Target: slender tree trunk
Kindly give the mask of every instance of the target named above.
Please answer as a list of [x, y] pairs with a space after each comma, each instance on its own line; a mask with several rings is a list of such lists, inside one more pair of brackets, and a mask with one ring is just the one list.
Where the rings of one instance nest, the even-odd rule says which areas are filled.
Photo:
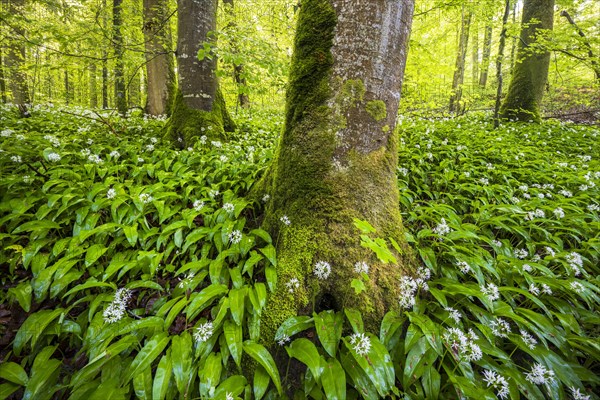
[[517, 51], [517, 61], [514, 68], [506, 99], [502, 105], [500, 113], [500, 118], [524, 121], [540, 121], [540, 107], [547, 80], [550, 60], [550, 53], [543, 49], [535, 48], [536, 36], [553, 29], [554, 0], [525, 0], [523, 10], [522, 27], [519, 45]]
[[479, 31], [477, 28], [477, 24], [475, 23], [473, 28], [472, 51], [472, 84], [474, 87], [477, 83], [479, 78]]
[[[510, 64], [511, 70], [513, 70], [515, 65], [515, 58], [517, 43], [517, 37], [513, 36], [511, 41], [511, 45]], [[517, 19], [518, 1], [514, 1], [514, 3], [512, 9], [512, 24], [515, 25]]]
[[449, 104], [449, 111], [452, 113], [460, 111], [460, 103], [462, 96], [462, 86], [464, 81], [465, 63], [469, 36], [469, 32], [472, 15], [472, 12], [465, 13], [464, 7], [463, 7], [461, 27], [459, 42], [452, 85], [452, 93]]
[[566, 10], [562, 10], [560, 15], [566, 18], [570, 25], [574, 27], [578, 34], [582, 39], [583, 45], [587, 51], [587, 54], [589, 58], [591, 67], [594, 73], [597, 83], [600, 83], [600, 65], [598, 61], [598, 57], [594, 52], [589, 40], [586, 36], [584, 32], [575, 22], [571, 16]]
[[497, 90], [494, 114], [494, 125], [497, 129], [499, 125], [499, 113], [502, 95], [503, 85], [503, 77], [502, 68], [505, 44], [508, 19], [510, 11], [510, 0], [506, 0], [502, 23], [502, 28], [500, 36], [498, 54], [496, 62], [497, 82]]
[[[244, 74], [245, 67], [244, 64], [234, 64], [233, 68], [234, 78], [238, 88], [238, 93], [237, 102], [242, 108], [246, 108], [250, 106], [250, 102], [249, 97], [247, 93], [247, 83]], [[223, 3], [228, 5], [231, 15], [233, 21], [235, 19], [234, 0], [223, 0]], [[235, 41], [231, 44], [233, 51], [237, 53], [237, 44]], [[236, 23], [232, 22], [229, 27], [233, 30], [235, 28], [235, 24]]]
[[481, 71], [479, 79], [479, 85], [484, 88], [486, 87], [487, 83], [489, 67], [490, 60], [492, 39], [493, 25], [489, 22], [485, 29], [483, 49]]
[[123, 58], [124, 54], [122, 31], [121, 33], [122, 18], [121, 14], [122, 10], [122, 0], [113, 0], [113, 49], [115, 57], [115, 67], [114, 72], [115, 80], [115, 84], [114, 88], [115, 92], [115, 101], [118, 112], [122, 115], [126, 114], [127, 110], [127, 106], [126, 89], [124, 71], [124, 62]]
[[103, 52], [102, 69], [102, 108], [106, 110], [109, 106], [108, 101], [108, 64], [107, 59], [108, 55], [107, 52]]
[[89, 65], [89, 94], [90, 102], [89, 104], [91, 109], [97, 108], [98, 104], [97, 93], [97, 78], [96, 76], [97, 72], [96, 63], [92, 61]]
[[146, 113], [153, 115], [169, 115], [171, 103], [175, 88], [175, 82], [174, 61], [172, 51], [172, 38], [168, 12], [168, 4], [166, 0], [144, 0], [144, 28], [147, 81], [147, 90]]
[[6, 85], [4, 60], [4, 56], [0, 48], [0, 99], [2, 103], [7, 103], [6, 89]]
[[[5, 60], [5, 64], [10, 74], [10, 87], [12, 94], [13, 102], [19, 109], [22, 116], [26, 117], [30, 116], [27, 106], [30, 101], [29, 94], [29, 90], [27, 82], [27, 76], [24, 70], [24, 65], [26, 53], [24, 37], [25, 31], [20, 22], [14, 25], [14, 31], [12, 36], [8, 41], [8, 43]], [[25, 4], [25, 0], [10, 0], [8, 3], [8, 11], [9, 15], [23, 15]]]
[[71, 87], [69, 79], [69, 73], [67, 68], [63, 72], [63, 78], [64, 76], [63, 83], [64, 81], [65, 99], [65, 104], [68, 106], [70, 104], [71, 98]]
[[235, 126], [227, 111], [223, 97], [220, 91], [215, 71], [216, 65], [216, 57], [203, 57], [200, 61], [197, 56], [204, 43], [209, 41], [208, 33], [216, 29], [217, 0], [178, 0], [178, 38], [177, 53], [179, 84], [169, 125], [169, 132], [173, 140], [185, 146], [191, 144], [203, 135], [214, 138], [224, 138], [224, 131], [234, 131]]
[[[272, 340], [274, 332], [281, 322], [298, 313], [310, 313], [312, 309], [353, 307], [361, 310], [372, 325], [381, 318], [386, 310], [398, 307], [397, 282], [401, 275], [412, 270], [412, 264], [400, 256], [397, 263], [382, 264], [373, 257], [373, 253], [360, 245], [360, 232], [353, 226], [353, 218], [368, 220], [382, 237], [393, 238], [404, 245], [402, 221], [399, 213], [396, 177], [397, 149], [395, 127], [414, 3], [410, 1], [363, 0], [350, 3], [344, 0], [303, 0], [299, 13], [286, 100], [285, 126], [272, 170], [263, 183], [271, 196], [265, 226], [278, 239], [277, 290], [269, 299], [260, 334], [268, 341]], [[356, 295], [350, 287], [352, 279], [358, 276], [353, 270], [354, 263], [366, 261], [371, 265], [367, 292]], [[331, 275], [326, 279], [318, 280], [313, 273], [314, 266], [319, 260], [331, 265]], [[296, 278], [301, 286], [291, 295], [286, 284]], [[284, 227], [278, 219], [285, 214], [292, 224]]]

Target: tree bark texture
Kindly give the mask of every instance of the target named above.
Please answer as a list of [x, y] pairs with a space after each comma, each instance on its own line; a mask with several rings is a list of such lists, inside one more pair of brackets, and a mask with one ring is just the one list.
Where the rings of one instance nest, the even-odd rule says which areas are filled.
[[147, 75], [147, 92], [146, 113], [153, 115], [169, 115], [171, 103], [175, 87], [174, 61], [172, 53], [172, 39], [168, 11], [168, 4], [166, 0], [144, 0], [144, 27], [146, 67]]
[[503, 87], [503, 75], [502, 68], [504, 53], [506, 38], [507, 26], [510, 10], [510, 0], [506, 0], [502, 23], [502, 28], [499, 40], [499, 46], [498, 55], [496, 61], [497, 83], [497, 89], [494, 112], [494, 125], [497, 129], [499, 125], [499, 115], [502, 95]]
[[483, 50], [481, 68], [479, 80], [479, 85], [484, 88], [486, 87], [488, 77], [490, 60], [492, 39], [493, 27], [491, 23], [486, 26], [484, 36]]
[[124, 71], [124, 62], [123, 58], [124, 54], [123, 39], [121, 30], [122, 20], [121, 10], [122, 6], [122, 0], [113, 0], [113, 49], [115, 57], [115, 67], [114, 71], [115, 83], [115, 102], [118, 112], [122, 115], [126, 114], [127, 110], [127, 106], [126, 89]]
[[89, 74], [89, 98], [90, 102], [89, 104], [91, 109], [97, 108], [98, 104], [97, 93], [97, 70], [96, 63], [92, 62], [88, 66]]
[[477, 84], [479, 77], [479, 31], [477, 28], [477, 24], [474, 24], [473, 28], [472, 43], [472, 84], [473, 86]]
[[[24, 28], [19, 24], [15, 24], [11, 37], [8, 41], [5, 58], [5, 62], [6, 68], [9, 74], [9, 84], [12, 95], [13, 103], [20, 109], [22, 116], [29, 116], [27, 109], [27, 105], [30, 101], [27, 76], [24, 70], [24, 66], [26, 54], [25, 43], [23, 39], [25, 32]], [[25, 7], [25, 0], [10, 0], [8, 3], [8, 11], [9, 15], [22, 15]]]
[[[397, 264], [381, 264], [373, 257], [373, 253], [360, 245], [360, 233], [353, 224], [353, 218], [366, 220], [374, 226], [381, 237], [392, 237], [406, 247], [399, 207], [396, 176], [397, 152], [395, 129], [414, 3], [410, 1], [382, 0], [304, 0], [300, 9], [286, 101], [285, 126], [273, 167], [265, 185], [272, 196], [268, 207], [265, 225], [279, 239], [277, 275], [279, 282], [276, 292], [270, 297], [263, 323], [265, 340], [272, 340], [274, 331], [288, 317], [316, 309], [354, 307], [364, 311], [363, 316], [373, 323], [383, 316], [385, 311], [397, 305], [397, 287], [399, 276], [413, 267], [401, 257]], [[354, 263], [367, 261], [371, 266], [367, 292], [356, 296], [350, 286], [352, 279], [358, 276], [353, 270]], [[325, 280], [316, 279], [312, 269], [319, 260], [331, 264], [331, 275]], [[285, 284], [296, 278], [302, 286], [291, 295]], [[279, 220], [285, 214], [292, 224], [284, 227]]]
[[465, 13], [464, 8], [463, 9], [463, 13], [461, 21], [461, 27], [458, 50], [456, 59], [452, 87], [452, 94], [449, 103], [449, 111], [453, 113], [460, 111], [460, 103], [462, 96], [462, 87], [464, 80], [465, 66], [465, 62], [467, 51], [472, 12]]
[[500, 118], [524, 121], [541, 121], [540, 113], [541, 103], [548, 75], [550, 56], [549, 52], [535, 47], [536, 37], [553, 28], [554, 0], [525, 0], [523, 8], [523, 14], [520, 40], [517, 51], [517, 57], [507, 95], [500, 111]]
[[217, 77], [215, 73], [216, 63], [216, 58], [208, 55], [199, 60], [198, 55], [199, 50], [203, 49], [203, 43], [210, 41], [208, 33], [216, 29], [217, 0], [178, 0], [178, 40], [177, 44], [178, 80], [179, 85], [174, 101], [173, 111], [169, 124], [170, 137], [185, 146], [191, 144], [203, 135], [214, 138], [224, 138], [224, 131], [233, 131], [235, 126], [226, 109], [224, 100], [219, 88]]
[[3, 103], [7, 103], [6, 88], [5, 68], [4, 61], [4, 55], [0, 48], [0, 101]]
[[[234, 79], [238, 88], [238, 92], [237, 101], [239, 105], [243, 108], [248, 108], [250, 105], [250, 100], [248, 95], [246, 91], [247, 82], [244, 76], [244, 71], [245, 67], [244, 64], [234, 64], [233, 69]], [[223, 4], [227, 4], [229, 11], [231, 15], [232, 20], [235, 20], [235, 7], [234, 0], [223, 0]], [[237, 52], [237, 43], [235, 43], [235, 37], [231, 44], [233, 50]], [[231, 23], [229, 27], [233, 29], [235, 27], [235, 23]]]

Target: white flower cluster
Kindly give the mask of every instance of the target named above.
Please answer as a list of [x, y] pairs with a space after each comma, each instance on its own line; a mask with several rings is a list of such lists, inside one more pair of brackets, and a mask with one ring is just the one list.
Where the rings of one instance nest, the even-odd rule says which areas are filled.
[[527, 258], [529, 254], [527, 250], [525, 249], [516, 249], [514, 252], [515, 257], [520, 258], [518, 259], [523, 259]]
[[554, 370], [548, 369], [544, 366], [539, 363], [533, 365], [531, 372], [526, 374], [526, 379], [532, 383], [539, 385], [551, 383], [554, 379]]
[[193, 203], [193, 207], [195, 211], [200, 211], [204, 206], [204, 202], [200, 200], [195, 200]]
[[403, 167], [399, 167], [401, 168], [398, 168], [398, 173], [402, 174], [401, 175], [406, 177], [407, 176], [409, 171], [407, 171], [409, 170]]
[[540, 209], [536, 209], [535, 211], [528, 212], [525, 218], [526, 221], [530, 221], [536, 218], [545, 218], [545, 213], [544, 211]]
[[420, 267], [417, 272], [417, 276], [415, 278], [407, 276], [403, 276], [400, 278], [399, 287], [400, 294], [399, 299], [399, 304], [401, 308], [410, 309], [416, 304], [416, 295], [419, 289], [426, 291], [430, 290], [426, 281], [430, 278], [430, 272], [427, 268]]
[[491, 283], [490, 282], [487, 286], [483, 285], [480, 286], [480, 291], [486, 296], [487, 296], [488, 300], [493, 301], [498, 300], [500, 296], [499, 297], [499, 292], [498, 288], [495, 284]]
[[150, 152], [154, 151], [155, 147], [153, 144], [149, 144], [145, 146], [145, 150], [146, 152]]
[[265, 203], [269, 201], [270, 197], [270, 195], [269, 194], [265, 194], [262, 198], [262, 202]]
[[560, 194], [565, 197], [568, 198], [572, 197], [573, 195], [571, 191], [566, 190], [562, 189], [564, 190], [560, 190], [559, 193]]
[[459, 261], [457, 264], [457, 265], [462, 273], [465, 274], [469, 273], [471, 270], [471, 268], [469, 264], [465, 261]]
[[116, 291], [114, 299], [112, 303], [104, 310], [103, 315], [104, 321], [107, 323], [112, 323], [117, 322], [122, 319], [126, 312], [127, 303], [131, 297], [131, 291], [125, 288], [121, 288]]
[[212, 336], [213, 332], [213, 326], [212, 322], [207, 322], [202, 324], [197, 327], [194, 333], [194, 337], [196, 341], [201, 343], [206, 341]]
[[233, 213], [235, 209], [235, 206], [231, 203], [224, 203], [222, 207], [225, 211], [229, 213]]
[[242, 239], [242, 234], [240, 230], [233, 230], [233, 231], [229, 233], [228, 237], [230, 241], [232, 244], [236, 244], [240, 242]]
[[529, 349], [533, 350], [537, 344], [538, 343], [536, 339], [526, 331], [521, 329], [520, 331], [521, 337], [523, 341], [529, 348]]
[[571, 289], [577, 293], [582, 294], [585, 289], [585, 288], [580, 282], [574, 281], [570, 283], [570, 285]]
[[479, 337], [470, 329], [466, 335], [460, 328], [449, 328], [443, 335], [444, 341], [448, 343], [454, 354], [464, 360], [471, 361], [476, 361], [482, 358], [482, 354], [481, 349], [475, 342]]
[[370, 338], [363, 333], [356, 333], [350, 336], [350, 343], [353, 347], [353, 349], [358, 355], [362, 356], [368, 354], [371, 347], [371, 343]]
[[313, 272], [316, 277], [322, 280], [326, 280], [329, 276], [331, 272], [331, 267], [329, 263], [324, 261], [318, 261], [315, 265]]
[[108, 199], [112, 199], [116, 197], [116, 190], [114, 188], [110, 188], [107, 192], [106, 198], [107, 197]]
[[57, 153], [53, 152], [47, 155], [48, 160], [52, 162], [57, 162], [61, 160], [61, 156]]
[[55, 137], [51, 135], [46, 135], [45, 134], [44, 139], [50, 142], [53, 147], [59, 147], [60, 145], [60, 140]]
[[499, 337], [503, 337], [507, 338], [509, 333], [511, 332], [510, 324], [506, 321], [500, 318], [496, 318], [496, 320], [495, 320], [490, 323], [490, 327], [494, 335]]
[[555, 253], [554, 249], [548, 246], [546, 246], [545, 249], [546, 253], [552, 257], [556, 257], [555, 256], [556, 253]]
[[139, 200], [144, 204], [147, 204], [153, 201], [153, 197], [149, 194], [145, 193], [141, 193], [139, 196]]
[[486, 382], [488, 387], [492, 387], [496, 392], [497, 397], [503, 399], [507, 398], [509, 395], [509, 388], [508, 383], [504, 377], [491, 370], [484, 370], [484, 376], [483, 380]]
[[278, 345], [283, 346], [287, 343], [290, 342], [290, 337], [286, 335], [282, 335], [281, 337], [276, 337], [275, 340], [278, 344]]
[[114, 150], [110, 152], [109, 155], [112, 159], [116, 159], [120, 158], [121, 155], [120, 154], [117, 150]]
[[443, 217], [440, 222], [433, 230], [433, 232], [441, 236], [445, 235], [451, 232], [451, 228], [447, 225], [446, 221]]
[[94, 154], [90, 154], [88, 157], [88, 161], [92, 163], [98, 164], [102, 164], [103, 162], [103, 161], [98, 155]]
[[457, 324], [459, 323], [462, 317], [462, 314], [458, 311], [455, 309], [451, 307], [445, 307], [445, 312], [446, 310], [449, 314], [449, 317], [453, 319]]
[[575, 252], [572, 252], [566, 256], [566, 260], [573, 271], [574, 275], [577, 276], [581, 275], [581, 271], [583, 268], [583, 260], [580, 254], [579, 254]]
[[21, 163], [22, 161], [22, 159], [20, 155], [14, 155], [10, 157], [13, 162], [17, 163]]
[[0, 132], [0, 137], [10, 137], [14, 132], [13, 130], [9, 129], [5, 129]]
[[369, 266], [366, 262], [362, 261], [358, 261], [360, 262], [356, 262], [354, 266], [354, 270], [357, 274], [361, 274], [363, 273], [368, 274], [369, 272]]
[[565, 214], [563, 209], [559, 207], [555, 209], [554, 208], [553, 212], [555, 216], [555, 217], [559, 219], [564, 218]]
[[290, 293], [294, 293], [296, 289], [299, 289], [300, 285], [300, 283], [298, 279], [296, 278], [292, 278], [285, 284], [288, 291]]
[[285, 215], [281, 217], [280, 220], [284, 225], [289, 226], [291, 223], [290, 219], [286, 216], [288, 215]]
[[591, 396], [582, 394], [580, 391], [581, 390], [574, 387], [571, 387], [570, 390], [571, 390], [571, 394], [573, 398], [573, 400], [590, 400], [591, 398]]
[[596, 204], [589, 204], [587, 207], [587, 208], [590, 212], [599, 211], [600, 211], [600, 206]]

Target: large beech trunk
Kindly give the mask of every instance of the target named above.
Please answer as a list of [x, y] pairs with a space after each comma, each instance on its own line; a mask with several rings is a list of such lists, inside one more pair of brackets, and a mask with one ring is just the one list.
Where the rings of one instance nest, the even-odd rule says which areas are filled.
[[[414, 268], [406, 256], [410, 251], [404, 240], [396, 180], [397, 150], [395, 127], [414, 3], [410, 1], [382, 0], [306, 0], [301, 3], [287, 94], [285, 126], [274, 165], [265, 185], [273, 198], [269, 202], [265, 225], [278, 239], [277, 291], [270, 297], [262, 322], [265, 341], [273, 340], [273, 332], [286, 318], [299, 313], [310, 313], [313, 309], [352, 307], [362, 310], [365, 318], [375, 325], [386, 311], [397, 305], [398, 277]], [[353, 223], [354, 218], [365, 220], [375, 227], [379, 236], [397, 240], [406, 250], [396, 264], [383, 264], [377, 261], [373, 253], [360, 245], [360, 233]], [[354, 263], [364, 261], [371, 265], [368, 289], [358, 296], [350, 286], [352, 279], [359, 277], [353, 270]], [[316, 279], [312, 269], [319, 260], [331, 264], [331, 275], [325, 280]], [[301, 285], [292, 295], [285, 284], [297, 278]], [[279, 219], [285, 215], [292, 221], [289, 226], [282, 224]]]
[[178, 81], [179, 86], [175, 97], [169, 129], [172, 138], [183, 145], [188, 145], [194, 142], [203, 134], [217, 139], [224, 137], [224, 132], [234, 130], [235, 126], [228, 113], [220, 91], [215, 71], [217, 58], [208, 56], [198, 60], [198, 53], [205, 42], [211, 42], [208, 34], [216, 29], [217, 0], [178, 0], [178, 39], [177, 43]]
[[172, 49], [172, 40], [166, 0], [144, 0], [144, 27], [147, 82], [147, 92], [146, 113], [153, 115], [170, 114], [170, 107], [174, 90], [175, 76]]
[[124, 55], [123, 38], [121, 30], [122, 20], [122, 0], [113, 0], [113, 47], [115, 59], [115, 67], [114, 71], [115, 77], [115, 103], [118, 111], [121, 115], [125, 115], [127, 111], [127, 107], [126, 88], [124, 70]]
[[542, 34], [546, 30], [553, 30], [554, 0], [525, 0], [523, 8], [522, 27], [517, 53], [517, 60], [514, 66], [511, 81], [506, 98], [500, 110], [500, 118], [524, 121], [540, 121], [540, 107], [547, 80], [550, 60], [550, 53], [541, 49], [537, 49], [533, 46], [538, 35]]

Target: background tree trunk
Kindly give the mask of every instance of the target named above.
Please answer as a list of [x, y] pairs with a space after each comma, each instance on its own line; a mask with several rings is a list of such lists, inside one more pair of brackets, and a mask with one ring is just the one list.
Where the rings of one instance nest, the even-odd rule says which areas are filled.
[[172, 98], [175, 88], [175, 82], [174, 61], [172, 51], [172, 39], [168, 11], [168, 4], [166, 0], [144, 0], [144, 27], [146, 67], [147, 75], [147, 90], [146, 113], [153, 115], [169, 115]]
[[471, 25], [472, 12], [465, 13], [464, 7], [463, 7], [461, 27], [458, 50], [456, 60], [452, 86], [452, 93], [449, 104], [449, 111], [452, 113], [460, 111], [460, 103], [462, 96], [462, 87], [464, 80], [465, 64], [469, 35], [470, 23]]
[[496, 62], [497, 82], [497, 89], [494, 113], [494, 125], [497, 129], [499, 125], [499, 114], [502, 95], [503, 87], [503, 75], [502, 68], [504, 53], [506, 37], [507, 26], [510, 9], [510, 0], [506, 0], [502, 23], [502, 28], [499, 41], [499, 48]]
[[489, 67], [490, 60], [492, 39], [493, 27], [492, 23], [488, 23], [485, 28], [483, 48], [482, 61], [481, 70], [479, 80], [479, 85], [484, 88], [486, 87], [487, 83]]
[[[25, 34], [24, 28], [19, 24], [15, 24], [13, 27], [12, 37], [8, 39], [8, 44], [6, 52], [5, 63], [7, 69], [10, 75], [10, 87], [12, 94], [13, 102], [19, 109], [23, 116], [29, 116], [29, 112], [26, 107], [30, 101], [29, 94], [29, 90], [27, 80], [27, 76], [24, 70], [24, 64], [26, 55], [25, 42], [23, 39]], [[10, 0], [8, 3], [8, 15], [22, 15], [25, 7], [25, 0]]]
[[[237, 101], [242, 108], [246, 108], [250, 106], [250, 100], [248, 94], [246, 93], [247, 87], [246, 89], [247, 84], [246, 80], [244, 76], [244, 71], [245, 67], [244, 64], [234, 64], [233, 72], [234, 74], [234, 79], [236, 83], [238, 88], [238, 92]], [[223, 0], [223, 3], [228, 5], [232, 20], [235, 20], [235, 8], [234, 0]], [[234, 40], [231, 44], [233, 50], [237, 52], [237, 45]], [[229, 27], [234, 30], [235, 26], [234, 21]]]
[[517, 53], [517, 61], [514, 68], [506, 99], [501, 108], [500, 114], [501, 118], [525, 121], [540, 121], [540, 107], [548, 75], [550, 56], [549, 52], [535, 47], [536, 36], [553, 28], [554, 0], [525, 0], [523, 8], [522, 28]]
[[123, 54], [124, 54], [123, 43], [123, 38], [121, 30], [122, 20], [121, 12], [122, 0], [113, 0], [113, 50], [115, 58], [114, 76], [115, 80], [114, 86], [115, 92], [115, 102], [117, 110], [121, 115], [125, 115], [127, 111], [127, 104]]
[[89, 94], [90, 102], [89, 104], [91, 109], [97, 108], [98, 104], [97, 93], [97, 78], [96, 76], [97, 72], [96, 63], [92, 61], [89, 65]]
[[[275, 329], [287, 318], [300, 312], [309, 313], [312, 309], [352, 307], [360, 309], [371, 323], [379, 321], [385, 311], [397, 305], [397, 283], [401, 274], [412, 269], [403, 259], [396, 264], [381, 264], [373, 257], [373, 253], [360, 245], [359, 231], [353, 226], [353, 217], [370, 222], [382, 237], [391, 237], [404, 245], [402, 221], [399, 211], [396, 177], [397, 153], [395, 126], [414, 3], [410, 1], [363, 0], [350, 3], [343, 0], [304, 0], [300, 9], [286, 101], [285, 126], [271, 174], [266, 185], [272, 196], [265, 225], [279, 239], [277, 276], [280, 283], [268, 302], [266, 314], [263, 321], [265, 340], [272, 340]], [[350, 286], [352, 279], [359, 276], [353, 272], [353, 265], [361, 260], [371, 264], [368, 291], [356, 296]], [[325, 280], [316, 280], [312, 269], [319, 260], [331, 264], [331, 276]], [[292, 279], [297, 279], [303, 284], [292, 296], [285, 285]], [[279, 220], [285, 214], [291, 221], [291, 226], [282, 226]]]
[[0, 48], [0, 100], [3, 104], [7, 102], [6, 89], [6, 81], [5, 74], [4, 57], [3, 53]]
[[216, 58], [207, 54], [201, 61], [197, 57], [199, 50], [203, 48], [203, 43], [211, 41], [207, 34], [216, 29], [217, 0], [178, 0], [178, 30], [177, 55], [179, 84], [169, 125], [169, 133], [173, 139], [185, 146], [194, 142], [202, 135], [217, 138], [224, 138], [224, 131], [233, 131], [235, 126], [227, 111], [224, 100], [219, 88], [215, 72], [216, 64]]
[[473, 25], [472, 46], [472, 85], [476, 86], [479, 79], [479, 32], [476, 21]]

